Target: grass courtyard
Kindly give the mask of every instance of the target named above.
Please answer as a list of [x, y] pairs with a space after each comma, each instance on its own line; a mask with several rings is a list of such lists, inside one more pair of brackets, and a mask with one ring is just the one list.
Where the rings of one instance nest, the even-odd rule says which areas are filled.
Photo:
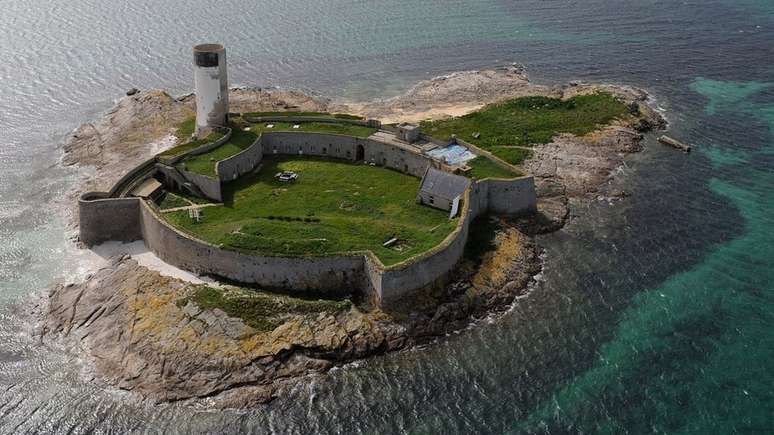
[[519, 164], [531, 155], [530, 150], [523, 148], [540, 143], [548, 143], [556, 134], [565, 133], [583, 135], [593, 131], [617, 118], [625, 116], [628, 112], [625, 104], [608, 93], [601, 92], [594, 94], [576, 96], [567, 100], [544, 97], [522, 97], [487, 106], [480, 110], [460, 117], [422, 122], [421, 127], [425, 133], [442, 140], [448, 140], [453, 134], [462, 139], [473, 143], [512, 164]]
[[[322, 255], [370, 249], [385, 265], [394, 264], [438, 245], [456, 226], [457, 220], [449, 220], [447, 212], [420, 205], [415, 202], [420, 179], [384, 168], [319, 158], [291, 156], [279, 157], [266, 157], [259, 171], [224, 186], [224, 206], [203, 209], [201, 222], [195, 222], [186, 211], [172, 212], [164, 215], [169, 222], [193, 236], [228, 249], [264, 255]], [[300, 174], [296, 182], [284, 183], [274, 179], [274, 174], [287, 170]], [[384, 247], [383, 242], [396, 237], [399, 241], [391, 247]]]
[[[376, 129], [357, 125], [313, 122], [296, 124], [292, 123], [265, 123], [251, 124], [241, 123], [232, 125], [232, 136], [230, 140], [221, 146], [209, 152], [188, 158], [183, 163], [186, 169], [192, 172], [216, 178], [216, 163], [237, 154], [250, 146], [261, 133], [283, 131], [324, 133], [339, 134], [360, 137], [367, 137], [374, 133]], [[298, 124], [298, 128], [293, 127]]]

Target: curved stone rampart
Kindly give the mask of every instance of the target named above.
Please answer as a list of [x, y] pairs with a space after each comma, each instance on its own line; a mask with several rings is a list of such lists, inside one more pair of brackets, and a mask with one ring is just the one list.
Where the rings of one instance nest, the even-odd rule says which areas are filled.
[[[107, 198], [107, 193], [91, 193], [83, 195], [79, 203], [81, 214], [81, 240], [88, 245], [114, 240], [129, 241], [143, 239], [147, 247], [168, 263], [197, 273], [215, 275], [240, 282], [287, 290], [337, 292], [346, 289], [374, 296], [381, 304], [389, 304], [421, 288], [442, 283], [447, 280], [463, 255], [471, 222], [476, 216], [487, 211], [508, 214], [534, 211], [536, 206], [534, 182], [531, 176], [507, 180], [487, 179], [475, 181], [465, 193], [457, 227], [437, 247], [387, 268], [370, 251], [317, 257], [297, 257], [263, 256], [227, 250], [192, 237], [172, 227], [146, 201], [136, 198]], [[383, 141], [341, 135], [298, 132], [270, 132], [262, 135], [249, 147], [240, 153], [216, 164], [219, 179], [201, 176], [220, 194], [221, 181], [230, 181], [229, 174], [243, 174], [252, 170], [260, 163], [263, 153], [324, 156], [354, 161], [359, 159], [421, 177], [429, 165], [438, 164], [425, 155]]]
[[343, 291], [370, 291], [363, 273], [363, 253], [355, 253], [348, 255], [317, 257], [289, 257], [256, 255], [227, 250], [192, 237], [178, 230], [157, 215], [156, 211], [143, 200], [140, 210], [140, 224], [142, 237], [147, 247], [165, 262], [196, 273], [217, 276], [244, 283], [253, 283], [267, 288], [300, 291], [304, 292], [311, 291], [339, 294]]
[[262, 136], [259, 136], [249, 147], [237, 154], [226, 159], [220, 161], [216, 163], [216, 172], [221, 183], [235, 180], [240, 176], [253, 170], [261, 162], [263, 157]]
[[429, 166], [435, 163], [432, 159], [425, 155], [388, 143], [368, 138], [362, 138], [344, 135], [300, 132], [271, 132], [263, 134], [263, 148], [264, 154], [308, 155], [335, 158], [353, 161], [360, 160], [393, 169], [416, 177], [421, 178]]
[[110, 197], [116, 197], [127, 191], [129, 187], [139, 181], [139, 178], [152, 168], [156, 162], [156, 157], [154, 156], [134, 168], [118, 180], [107, 194]]
[[220, 178], [211, 177], [193, 172], [180, 168], [178, 168], [179, 173], [189, 182], [196, 186], [206, 198], [216, 202], [222, 202], [222, 188]]

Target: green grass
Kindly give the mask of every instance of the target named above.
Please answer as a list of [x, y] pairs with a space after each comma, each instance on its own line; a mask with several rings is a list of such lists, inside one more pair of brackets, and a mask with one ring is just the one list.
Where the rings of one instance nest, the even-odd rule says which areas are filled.
[[[457, 220], [449, 220], [447, 212], [416, 204], [415, 199], [421, 180], [398, 172], [379, 167], [311, 157], [266, 156], [260, 173], [248, 175], [224, 186], [224, 207], [213, 207], [202, 210], [203, 220], [197, 224], [184, 212], [173, 212], [164, 216], [172, 224], [196, 237], [228, 249], [264, 255], [305, 256], [370, 250], [386, 265], [394, 264], [436, 246], [455, 228]], [[295, 183], [283, 183], [275, 180], [274, 173], [292, 169], [300, 175]], [[400, 240], [397, 247], [386, 248], [381, 245], [395, 236]]]
[[174, 157], [183, 154], [206, 144], [214, 142], [223, 138], [224, 134], [213, 130], [206, 138], [193, 140], [184, 143], [176, 146], [157, 155], [160, 157]]
[[233, 127], [231, 139], [219, 147], [206, 153], [187, 158], [181, 163], [189, 171], [208, 176], [216, 177], [216, 163], [237, 154], [247, 148], [254, 143], [258, 135], [250, 131], [246, 131]]
[[497, 164], [487, 157], [479, 156], [467, 162], [466, 165], [472, 169], [465, 174], [469, 178], [477, 179], [494, 178], [512, 178], [523, 175], [521, 173], [515, 172], [502, 167]]
[[[310, 123], [298, 123], [299, 127], [298, 129], [291, 128], [297, 124], [291, 123], [265, 123], [253, 124], [250, 128], [254, 133], [280, 131], [303, 132], [325, 133], [347, 135], [358, 137], [368, 137], [378, 130], [374, 128], [347, 124], [328, 123], [312, 122]], [[267, 125], [274, 125], [270, 130]]]
[[334, 114], [322, 112], [305, 112], [283, 111], [266, 111], [262, 112], [252, 112], [243, 114], [243, 117], [316, 117], [338, 119], [360, 120], [364, 118], [362, 116], [340, 113], [336, 113]]
[[[540, 97], [522, 97], [487, 106], [480, 110], [457, 118], [422, 122], [421, 127], [425, 133], [442, 140], [449, 140], [453, 134], [492, 152], [510, 163], [519, 164], [527, 155], [527, 151], [511, 148], [502, 148], [515, 145], [525, 146], [549, 142], [558, 133], [587, 134], [612, 121], [627, 114], [627, 106], [609, 93], [600, 92], [595, 94], [577, 96], [565, 101], [556, 98]], [[475, 133], [481, 134], [478, 138], [473, 137]]]
[[194, 303], [201, 309], [205, 310], [220, 309], [230, 316], [242, 319], [249, 326], [259, 331], [270, 331], [283, 323], [283, 317], [294, 314], [298, 315], [324, 313], [332, 314], [350, 309], [352, 303], [348, 300], [315, 299], [294, 297], [272, 293], [239, 288], [218, 289], [207, 286], [197, 286], [191, 294], [177, 302], [178, 306], [185, 306], [189, 301]]
[[526, 149], [504, 146], [496, 146], [489, 149], [490, 152], [499, 158], [513, 165], [519, 165], [525, 160], [532, 156], [532, 151]]
[[165, 210], [174, 208], [190, 206], [191, 204], [183, 198], [171, 192], [166, 192], [158, 204], [161, 210]]
[[195, 128], [195, 116], [187, 119], [178, 125], [174, 134], [177, 138], [178, 145], [159, 154], [158, 157], [174, 157], [185, 153], [208, 143], [214, 142], [222, 138], [224, 134], [220, 132], [212, 131], [206, 138], [191, 140], [191, 136], [193, 135]]
[[178, 139], [179, 142], [183, 142], [189, 140], [193, 134], [195, 130], [196, 124], [196, 120], [195, 116], [187, 119], [178, 125], [174, 134]]
[[[298, 129], [293, 128], [294, 123], [264, 123], [254, 124], [249, 127], [249, 131], [245, 131], [243, 127], [232, 125], [232, 137], [228, 142], [210, 152], [188, 158], [183, 163], [188, 171], [216, 178], [216, 163], [237, 154], [250, 146], [260, 133], [280, 131], [325, 133], [338, 134], [360, 137], [367, 137], [377, 131], [373, 128], [354, 125], [311, 122], [313, 123], [300, 123]], [[273, 124], [273, 128], [266, 127]]]

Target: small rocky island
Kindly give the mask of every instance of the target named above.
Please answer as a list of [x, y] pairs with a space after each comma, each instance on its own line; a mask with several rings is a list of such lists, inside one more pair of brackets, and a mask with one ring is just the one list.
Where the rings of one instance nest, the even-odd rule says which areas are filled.
[[[192, 401], [206, 399], [212, 407], [240, 407], [273, 399], [280, 385], [306, 374], [324, 372], [335, 365], [419, 344], [459, 329], [492, 312], [505, 310], [527, 291], [531, 279], [541, 270], [534, 235], [562, 228], [574, 203], [598, 196], [624, 195], [608, 191], [608, 182], [627, 154], [641, 150], [642, 132], [665, 125], [663, 119], [647, 105], [647, 93], [629, 87], [577, 84], [549, 87], [530, 84], [522, 68], [514, 66], [496, 70], [462, 72], [422, 82], [400, 97], [364, 103], [336, 101], [288, 90], [222, 87], [206, 88], [213, 71], [197, 80], [197, 94], [175, 98], [158, 90], [131, 92], [100, 120], [80, 127], [65, 144], [65, 164], [95, 168], [72, 196], [80, 205], [72, 220], [86, 246], [109, 240], [141, 240], [164, 261], [215, 279], [205, 284], [175, 279], [141, 265], [129, 255], [118, 255], [83, 282], [52, 288], [40, 329], [44, 340], [71, 340], [87, 357], [96, 380], [159, 401]], [[217, 70], [221, 65], [201, 53], [217, 52], [218, 45], [195, 48], [195, 65]], [[336, 181], [349, 176], [363, 182], [342, 184]], [[298, 180], [276, 177], [287, 172], [298, 175]], [[103, 211], [120, 202], [119, 214]], [[438, 273], [416, 273], [413, 266]]]

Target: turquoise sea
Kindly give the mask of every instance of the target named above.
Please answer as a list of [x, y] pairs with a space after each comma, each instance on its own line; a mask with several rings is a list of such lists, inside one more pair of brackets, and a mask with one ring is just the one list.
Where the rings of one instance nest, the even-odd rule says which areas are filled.
[[[0, 271], [0, 433], [552, 433], [619, 433], [774, 434], [774, 0], [669, 0], [423, 0], [277, 2], [265, 0], [100, 2], [91, 0], [0, 0]], [[290, 385], [281, 398], [268, 405], [236, 412], [141, 402], [128, 393], [98, 387], [72, 349], [41, 346], [32, 336], [31, 306], [52, 282], [79, 279], [91, 269], [87, 258], [73, 247], [60, 199], [78, 181], [79, 171], [59, 166], [62, 138], [79, 124], [102, 114], [128, 87], [161, 87], [179, 93], [191, 91], [190, 46], [203, 41], [222, 41], [228, 48], [232, 84], [295, 87], [331, 96], [359, 99], [396, 95], [421, 79], [460, 70], [477, 69], [517, 62], [525, 64], [535, 82], [552, 83], [576, 79], [641, 86], [649, 90], [671, 124], [669, 134], [695, 145], [688, 155], [664, 147], [648, 136], [645, 152], [630, 157], [615, 182], [632, 196], [613, 203], [601, 199], [573, 210], [573, 220], [563, 231], [540, 238], [545, 268], [529, 297], [518, 301], [510, 311], [426, 347], [361, 362]]]

